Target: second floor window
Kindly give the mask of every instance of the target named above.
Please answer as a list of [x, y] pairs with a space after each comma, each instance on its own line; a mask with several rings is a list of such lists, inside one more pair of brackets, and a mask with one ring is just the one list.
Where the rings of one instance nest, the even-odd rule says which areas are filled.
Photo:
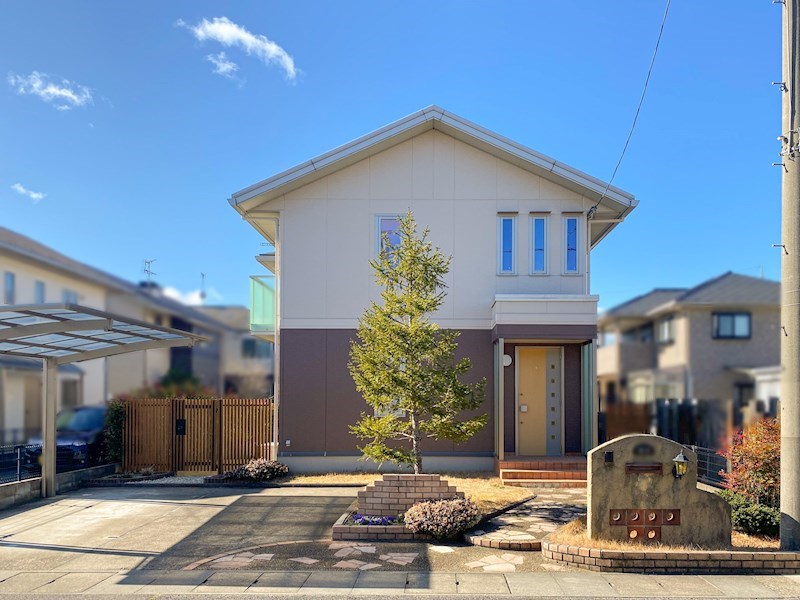
[[564, 222], [564, 274], [575, 274], [579, 273], [579, 221], [577, 217], [565, 217]]
[[64, 289], [62, 295], [62, 299], [65, 304], [79, 304], [79, 297], [77, 292], [73, 290]]
[[42, 304], [46, 302], [45, 297], [45, 283], [42, 281], [35, 281], [34, 294], [35, 300], [33, 301], [37, 304]]
[[674, 341], [674, 319], [672, 315], [659, 320], [657, 327], [657, 341], [660, 343], [670, 343]]
[[531, 216], [531, 274], [547, 274], [547, 217], [543, 215], [541, 216]]
[[242, 340], [241, 354], [244, 358], [269, 358], [272, 354], [272, 347], [270, 343], [256, 338], [246, 338]]
[[507, 275], [516, 273], [516, 254], [515, 250], [516, 240], [516, 216], [510, 215], [500, 215], [498, 218], [498, 273]]
[[4, 304], [10, 305], [15, 304], [15, 274], [11, 272], [6, 272], [4, 278]]
[[712, 337], [715, 339], [747, 339], [751, 337], [751, 315], [745, 312], [737, 313], [712, 313]]

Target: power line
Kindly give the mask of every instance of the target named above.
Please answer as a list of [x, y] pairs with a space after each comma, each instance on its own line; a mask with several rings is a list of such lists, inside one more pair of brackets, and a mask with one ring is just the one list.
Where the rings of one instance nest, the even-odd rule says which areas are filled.
[[609, 180], [601, 197], [593, 207], [594, 211], [605, 197], [611, 185], [615, 178], [627, 150], [636, 126], [647, 90], [664, 30], [671, 2], [671, 0], [667, 0], [666, 5], [659, 32], [642, 91], [632, 124], [620, 156]]

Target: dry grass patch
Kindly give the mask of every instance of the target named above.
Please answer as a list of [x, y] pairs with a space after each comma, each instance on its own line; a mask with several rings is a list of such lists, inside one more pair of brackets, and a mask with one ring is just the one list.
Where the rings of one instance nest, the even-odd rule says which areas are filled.
[[777, 550], [779, 546], [779, 541], [775, 539], [749, 535], [738, 532], [733, 532], [731, 545], [725, 548], [706, 548], [696, 545], [669, 545], [660, 543], [648, 544], [632, 541], [594, 540], [587, 537], [585, 517], [568, 523], [549, 536], [550, 541], [560, 544], [607, 550], [636, 551], [652, 551], [656, 549], [670, 551], [725, 550], [752, 551], [762, 551]]
[[[458, 473], [452, 474], [442, 473], [442, 478], [445, 479], [477, 504], [482, 514], [487, 514], [533, 496], [530, 489], [504, 486], [498, 476], [491, 472], [478, 472], [476, 473]], [[331, 473], [327, 474], [296, 474], [280, 481], [297, 484], [329, 484], [360, 483], [367, 485], [380, 478], [381, 474], [349, 473]]]

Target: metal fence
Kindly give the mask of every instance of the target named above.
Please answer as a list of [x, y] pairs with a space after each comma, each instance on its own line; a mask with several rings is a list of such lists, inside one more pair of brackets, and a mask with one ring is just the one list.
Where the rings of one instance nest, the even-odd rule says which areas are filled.
[[729, 472], [730, 466], [726, 458], [720, 455], [714, 450], [702, 447], [690, 445], [686, 446], [696, 453], [697, 457], [697, 465], [698, 481], [717, 487], [723, 487], [724, 480], [720, 472]]
[[[0, 446], [0, 483], [6, 483], [25, 480], [41, 476], [41, 462], [42, 448], [41, 444], [17, 444]], [[57, 445], [56, 468], [57, 473], [65, 472], [88, 467], [88, 448], [86, 444], [76, 443], [75, 444]]]

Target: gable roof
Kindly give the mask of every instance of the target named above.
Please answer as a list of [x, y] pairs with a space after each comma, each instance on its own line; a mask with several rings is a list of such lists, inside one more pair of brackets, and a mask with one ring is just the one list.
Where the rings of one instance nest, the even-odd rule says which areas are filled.
[[0, 252], [5, 251], [31, 261], [46, 265], [65, 272], [85, 281], [96, 284], [118, 293], [122, 293], [135, 297], [141, 302], [153, 308], [181, 317], [190, 322], [216, 330], [224, 329], [224, 324], [201, 312], [174, 299], [148, 292], [137, 285], [111, 274], [71, 258], [45, 245], [19, 233], [0, 226]]
[[656, 289], [636, 297], [612, 308], [606, 311], [603, 316], [613, 318], [642, 317], [655, 308], [675, 299], [687, 291], [687, 288], [656, 288]]
[[[622, 219], [639, 204], [633, 195], [617, 187], [609, 186], [604, 182], [436, 106], [432, 105], [321, 155], [232, 194], [228, 202], [247, 219], [248, 211], [267, 201], [342, 169], [429, 130], [437, 130], [521, 168], [553, 181], [593, 201], [603, 200], [597, 212], [602, 212], [604, 207], [615, 219]], [[597, 223], [592, 237], [594, 243], [599, 242], [617, 223]]]
[[778, 305], [780, 301], [780, 282], [739, 274], [729, 271], [717, 277], [702, 283], [687, 291], [675, 300], [677, 304], [750, 305]]

